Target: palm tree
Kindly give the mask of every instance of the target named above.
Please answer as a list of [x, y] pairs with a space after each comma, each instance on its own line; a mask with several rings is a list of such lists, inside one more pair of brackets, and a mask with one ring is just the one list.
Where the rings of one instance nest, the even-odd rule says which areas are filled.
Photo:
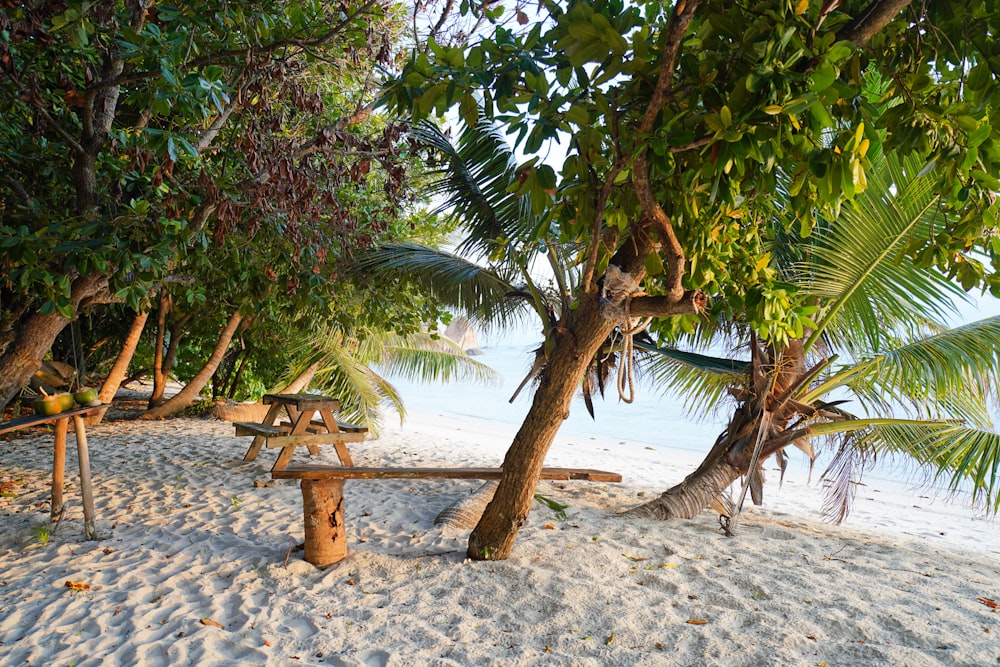
[[[437, 213], [447, 212], [457, 220], [461, 237], [451, 251], [410, 242], [384, 244], [359, 258], [359, 268], [375, 275], [413, 281], [484, 329], [509, 326], [514, 322], [533, 318], [539, 323], [542, 341], [533, 351], [534, 359], [529, 371], [510, 400], [540, 375], [552, 346], [560, 316], [571, 308], [572, 296], [578, 290], [579, 272], [575, 269], [582, 249], [550, 239], [543, 243], [523, 241], [538, 238], [538, 229], [549, 220], [534, 213], [527, 198], [517, 194], [512, 186], [518, 182], [517, 163], [509, 145], [498, 127], [483, 119], [474, 126], [464, 126], [455, 143], [433, 123], [425, 122], [410, 129], [413, 139], [444, 158], [439, 168], [429, 174], [438, 176], [429, 189], [430, 194], [444, 199]], [[603, 391], [619, 357], [619, 348], [613, 336], [593, 360], [580, 386], [589, 413], [594, 416], [592, 394]], [[538, 275], [548, 273], [548, 283], [542, 283]]]
[[[1000, 510], [1000, 437], [992, 429], [989, 413], [1000, 368], [1000, 316], [949, 329], [945, 323], [962, 291], [938, 270], [918, 270], [902, 255], [908, 241], [931, 233], [942, 214], [931, 178], [914, 159], [902, 162], [875, 154], [868, 174], [868, 190], [807, 238], [783, 238], [775, 246], [776, 262], [808, 308], [812, 326], [762, 343], [751, 332], [742, 335], [750, 360], [723, 359], [685, 350], [648, 348], [660, 357], [651, 370], [657, 381], [692, 398], [714, 401], [727, 395], [737, 402], [732, 417], [701, 465], [679, 484], [629, 513], [662, 519], [690, 518], [708, 506], [718, 509], [730, 534], [748, 489], [757, 504], [761, 501], [764, 461], [774, 455], [784, 470], [786, 447], [795, 446], [815, 460], [814, 442], [833, 442], [838, 449], [824, 475], [828, 490], [826, 514], [839, 522], [847, 515], [853, 479], [875, 454], [904, 454], [948, 477], [953, 491], [968, 483], [993, 511]], [[739, 478], [745, 479], [736, 501], [723, 494]], [[846, 397], [861, 407], [858, 415], [848, 411]]]
[[339, 397], [341, 404], [340, 413], [345, 420], [367, 426], [372, 433], [377, 433], [380, 419], [379, 407], [385, 403], [391, 404], [402, 420], [406, 413], [402, 396], [385, 376], [394, 375], [413, 380], [449, 382], [456, 379], [467, 378], [486, 383], [496, 383], [499, 377], [493, 369], [471, 357], [450, 339], [424, 332], [404, 335], [384, 330], [365, 327], [349, 332], [325, 323], [317, 330], [298, 334], [288, 347], [293, 362], [287, 368], [283, 384], [288, 385], [298, 380], [318, 392]]

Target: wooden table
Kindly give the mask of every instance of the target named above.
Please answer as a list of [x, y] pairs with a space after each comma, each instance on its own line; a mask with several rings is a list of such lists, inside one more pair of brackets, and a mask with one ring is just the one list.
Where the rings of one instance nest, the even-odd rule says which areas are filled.
[[[271, 406], [261, 423], [239, 422], [234, 423], [237, 436], [250, 435], [254, 438], [243, 459], [247, 462], [255, 460], [262, 447], [280, 447], [281, 451], [271, 470], [280, 470], [286, 467], [297, 446], [306, 446], [312, 455], [319, 455], [318, 444], [333, 444], [343, 465], [352, 467], [353, 463], [346, 445], [351, 442], [360, 442], [364, 440], [366, 428], [338, 422], [333, 413], [340, 408], [340, 400], [316, 394], [266, 394], [261, 402]], [[286, 424], [277, 423], [283, 412], [290, 422]]]
[[69, 420], [73, 419], [76, 437], [80, 474], [80, 481], [86, 539], [97, 539], [95, 520], [95, 510], [90, 471], [89, 453], [83, 417], [103, 411], [108, 406], [99, 405], [77, 408], [52, 415], [31, 415], [0, 423], [0, 434], [6, 433], [54, 422], [55, 442], [53, 462], [50, 517], [54, 524], [60, 519], [64, 509], [63, 490], [66, 449], [66, 438]]

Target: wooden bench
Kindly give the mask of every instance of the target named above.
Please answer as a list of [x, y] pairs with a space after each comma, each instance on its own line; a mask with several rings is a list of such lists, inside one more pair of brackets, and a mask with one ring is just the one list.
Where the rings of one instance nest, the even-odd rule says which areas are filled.
[[80, 482], [84, 519], [85, 535], [87, 539], [97, 539], [95, 520], [95, 509], [90, 470], [89, 452], [83, 417], [102, 412], [108, 407], [104, 405], [96, 405], [76, 408], [52, 415], [31, 415], [17, 418], [4, 422], [0, 422], [0, 434], [12, 432], [54, 422], [54, 448], [51, 495], [50, 520], [53, 524], [57, 524], [64, 510], [63, 491], [67, 435], [69, 419], [73, 419], [76, 437], [80, 475]]
[[[305, 560], [318, 567], [326, 567], [342, 560], [348, 554], [344, 515], [343, 484], [347, 479], [499, 479], [503, 473], [500, 468], [473, 467], [455, 468], [430, 468], [337, 467], [314, 465], [301, 465], [272, 470], [272, 479], [301, 479], [305, 541]], [[579, 480], [601, 482], [621, 482], [621, 474], [597, 470], [551, 467], [544, 467], [539, 479], [552, 480]]]

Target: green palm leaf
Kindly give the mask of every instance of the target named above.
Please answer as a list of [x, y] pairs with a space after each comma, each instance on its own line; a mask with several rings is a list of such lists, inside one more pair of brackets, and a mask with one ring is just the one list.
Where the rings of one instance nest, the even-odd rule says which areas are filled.
[[645, 352], [640, 361], [644, 376], [651, 377], [657, 386], [677, 396], [682, 396], [687, 409], [696, 413], [705, 413], [705, 405], [716, 405], [723, 401], [730, 390], [735, 386], [742, 386], [747, 380], [750, 366], [748, 362], [712, 356], [670, 348], [661, 347], [636, 339], [634, 345]]
[[907, 424], [898, 423], [875, 426], [866, 435], [869, 444], [877, 450], [904, 453], [921, 463], [933, 467], [937, 478], [947, 477], [949, 489], [956, 492], [971, 489], [974, 499], [982, 502], [993, 512], [1000, 512], [1000, 434], [970, 427], [954, 422], [915, 422]]
[[469, 356], [457, 345], [448, 339], [424, 333], [401, 336], [391, 332], [363, 329], [353, 336], [332, 327], [327, 327], [321, 332], [313, 332], [290, 345], [290, 351], [296, 360], [289, 373], [292, 377], [313, 365], [319, 366], [310, 387], [316, 391], [339, 397], [341, 404], [341, 413], [346, 419], [361, 423], [377, 434], [380, 404], [389, 402], [403, 419], [405, 407], [401, 396], [392, 384], [372, 368], [378, 367], [410, 379], [443, 382], [466, 379], [489, 383], [497, 382], [496, 371]]
[[358, 268], [377, 277], [407, 280], [420, 285], [445, 305], [456, 309], [472, 321], [482, 326], [496, 325], [529, 316], [525, 301], [510, 297], [518, 291], [512, 284], [510, 276], [499, 272], [497, 268], [485, 267], [454, 254], [412, 243], [385, 244], [361, 255], [357, 259]]
[[473, 127], [464, 126], [456, 146], [431, 122], [422, 123], [411, 129], [411, 135], [418, 141], [438, 151], [446, 159], [446, 165], [435, 173], [442, 177], [431, 185], [430, 194], [444, 196], [447, 200], [439, 210], [450, 210], [461, 219], [466, 232], [464, 240], [457, 246], [460, 254], [468, 253], [480, 256], [492, 256], [495, 250], [510, 239], [527, 238], [537, 223], [527, 199], [511, 192], [510, 187], [517, 179], [516, 160], [499, 127], [484, 120]]
[[822, 333], [841, 350], [849, 351], [855, 356], [879, 351], [894, 341], [895, 335], [942, 323], [956, 312], [954, 302], [965, 295], [952, 281], [935, 269], [918, 269], [907, 259], [900, 257], [902, 248], [910, 239], [928, 235], [940, 216], [931, 175], [919, 175], [919, 161], [901, 162], [878, 155], [869, 171], [869, 188], [850, 205], [843, 207], [836, 222], [818, 230], [802, 260], [793, 267], [794, 280], [824, 305], [819, 327], [807, 343], [807, 350]]
[[916, 340], [884, 354], [840, 369], [822, 384], [806, 391], [800, 400], [810, 402], [844, 385], [872, 411], [884, 413], [899, 409], [931, 418], [954, 417], [988, 428], [993, 424], [989, 412], [1000, 375], [1000, 316], [995, 316]]

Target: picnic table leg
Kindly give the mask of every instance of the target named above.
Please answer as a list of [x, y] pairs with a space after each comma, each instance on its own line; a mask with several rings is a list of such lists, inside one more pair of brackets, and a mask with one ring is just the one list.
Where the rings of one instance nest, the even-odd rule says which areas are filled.
[[95, 522], [95, 509], [90, 472], [89, 450], [85, 430], [84, 420], [80, 415], [73, 415], [76, 437], [80, 472], [81, 490], [85, 527], [85, 535], [87, 539], [97, 539], [97, 534]]
[[53, 461], [50, 518], [51, 523], [56, 523], [61, 516], [64, 504], [63, 497], [64, 474], [66, 450], [66, 439], [68, 428], [68, 418], [55, 420], [55, 441]]
[[[266, 440], [265, 436], [255, 435], [244, 457], [242, 461], [247, 462], [254, 461], [259, 454]], [[273, 425], [281, 410], [282, 406], [279, 402], [271, 405], [262, 422], [263, 425], [268, 426]]]
[[[312, 417], [315, 411], [313, 410], [304, 410], [300, 412], [296, 412], [292, 406], [287, 406], [289, 415], [293, 422], [293, 427], [290, 433], [292, 435], [304, 434], [311, 423]], [[318, 445], [306, 445], [307, 449], [312, 456], [320, 456], [320, 451]], [[286, 459], [285, 464], [288, 464]]]
[[[353, 466], [353, 461], [350, 456], [347, 446], [343, 443], [335, 443], [334, 446], [339, 458], [344, 466]], [[328, 432], [333, 433], [339, 432], [340, 430], [335, 418], [331, 412], [327, 410], [322, 410], [321, 415]]]
[[344, 480], [323, 479], [315, 480], [302, 479], [301, 486], [303, 498], [305, 537], [305, 560], [318, 567], [327, 567], [345, 558], [347, 554], [347, 545], [346, 530], [344, 523], [343, 488]]

